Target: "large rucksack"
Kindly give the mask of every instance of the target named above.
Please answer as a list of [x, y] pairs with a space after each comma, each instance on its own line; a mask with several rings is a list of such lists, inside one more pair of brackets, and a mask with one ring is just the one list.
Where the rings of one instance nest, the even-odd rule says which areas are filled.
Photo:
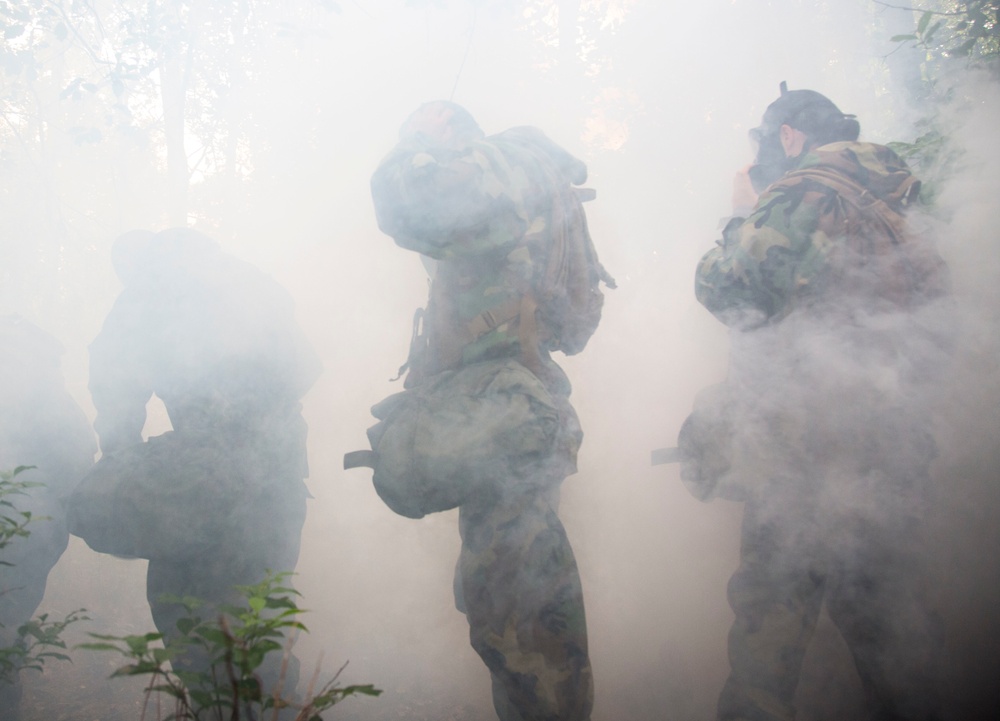
[[890, 193], [872, 191], [856, 179], [853, 165], [839, 166], [843, 161], [835, 146], [827, 146], [834, 149], [823, 154], [828, 164], [812, 165], [790, 172], [770, 188], [781, 190], [780, 196], [811, 204], [818, 209], [817, 229], [828, 237], [840, 239], [817, 252], [817, 269], [822, 271], [823, 278], [811, 278], [812, 293], [822, 296], [824, 286], [830, 285], [838, 297], [867, 299], [869, 313], [887, 310], [908, 311], [946, 293], [948, 285], [947, 269], [930, 235], [914, 231], [904, 212], [919, 195], [920, 181], [908, 173]]
[[[597, 197], [593, 189], [577, 187], [586, 180], [586, 166], [533, 127], [517, 127], [496, 136], [496, 142], [510, 164], [524, 167], [536, 188], [541, 205], [547, 206], [548, 225], [535, 235], [530, 228], [520, 244], [530, 251], [535, 269], [528, 293], [537, 306], [540, 336], [537, 340], [548, 349], [571, 355], [581, 352], [600, 323], [604, 297], [600, 283], [615, 289], [615, 281], [600, 263], [588, 226], [583, 203]], [[530, 322], [522, 312], [521, 322]]]
[[[600, 322], [604, 299], [601, 283], [613, 288], [616, 283], [599, 262], [582, 204], [596, 195], [592, 189], [577, 187], [587, 179], [586, 166], [533, 127], [518, 127], [493, 136], [469, 149], [459, 165], [472, 178], [460, 193], [444, 182], [441, 193], [460, 206], [474, 208], [475, 213], [451, 212], [450, 206], [425, 208], [419, 203], [425, 196], [411, 197], [380, 175], [373, 185], [381, 226], [403, 246], [448, 263], [437, 268], [426, 312], [417, 314], [408, 362], [408, 385], [465, 363], [499, 356], [515, 356], [511, 349], [482, 349], [496, 334], [505, 334], [501, 343], [513, 343], [510, 329], [515, 328], [521, 363], [540, 373], [545, 355], [553, 350], [571, 355], [582, 351]], [[468, 293], [484, 283], [491, 287], [468, 302]]]

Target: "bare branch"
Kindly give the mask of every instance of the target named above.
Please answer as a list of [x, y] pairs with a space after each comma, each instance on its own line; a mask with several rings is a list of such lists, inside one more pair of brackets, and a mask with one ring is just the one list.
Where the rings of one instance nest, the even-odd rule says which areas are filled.
[[963, 14], [961, 11], [955, 11], [951, 12], [928, 10], [917, 7], [896, 5], [878, 0], [872, 0], [873, 3], [890, 9], [902, 10], [911, 12], [930, 13], [933, 15], [946, 16], [959, 16]]

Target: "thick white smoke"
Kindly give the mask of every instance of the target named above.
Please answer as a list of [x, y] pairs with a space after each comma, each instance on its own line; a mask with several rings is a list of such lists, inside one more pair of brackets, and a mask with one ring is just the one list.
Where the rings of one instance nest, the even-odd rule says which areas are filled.
[[[728, 670], [726, 582], [738, 563], [741, 505], [728, 501], [698, 502], [685, 489], [674, 466], [650, 466], [650, 450], [672, 445], [696, 393], [728, 372], [729, 334], [693, 297], [694, 266], [719, 235], [718, 220], [729, 213], [730, 177], [752, 158], [746, 137], [783, 81], [822, 92], [860, 119], [864, 140], [912, 139], [914, 111], [881, 58], [892, 50], [880, 11], [870, 3], [714, 0], [679, 5], [650, 0], [453, 2], [346, 2], [286, 43], [278, 36], [259, 48], [258, 76], [225, 101], [253, 164], [247, 178], [197, 177], [191, 189], [193, 223], [230, 252], [271, 273], [294, 297], [300, 322], [322, 356], [326, 372], [303, 402], [310, 429], [310, 503], [297, 574], [310, 633], [298, 642], [305, 677], [321, 656], [326, 676], [348, 660], [344, 681], [373, 683], [386, 691], [380, 699], [347, 700], [330, 718], [487, 721], [493, 718], [487, 672], [468, 644], [466, 619], [453, 608], [452, 578], [459, 542], [454, 511], [415, 521], [394, 515], [375, 495], [367, 470], [342, 471], [342, 454], [365, 447], [370, 406], [400, 388], [388, 380], [406, 358], [413, 309], [426, 301], [427, 276], [417, 256], [394, 246], [376, 227], [367, 181], [405, 118], [421, 102], [451, 96], [471, 111], [487, 134], [520, 124], [535, 125], [588, 164], [597, 199], [586, 207], [600, 258], [620, 285], [608, 293], [603, 323], [583, 354], [559, 360], [575, 385], [572, 400], [586, 431], [577, 474], [564, 483], [561, 512], [579, 561], [586, 602], [596, 692], [595, 721], [710, 718]], [[1000, 267], [994, 247], [1000, 159], [994, 128], [1000, 105], [995, 81], [963, 85], [946, 124], [969, 152], [940, 201], [950, 212], [940, 245], [952, 269], [960, 310], [956, 360], [936, 396], [939, 455], [934, 467], [940, 501], [934, 519], [954, 719], [980, 718], [998, 667], [998, 535]], [[56, 336], [68, 348], [62, 364], [72, 393], [90, 416], [86, 351], [119, 289], [108, 258], [112, 239], [129, 228], [163, 228], [163, 180], [141, 159], [143, 150], [110, 133], [101, 146], [76, 146], [65, 132], [47, 177], [29, 162], [3, 165], [3, 312], [19, 312]], [[85, 605], [94, 632], [139, 633], [153, 630], [143, 588], [145, 562], [98, 556], [76, 539], [52, 573], [41, 611], [57, 615]], [[26, 720], [137, 719], [139, 683], [109, 677], [112, 659], [74, 653], [75, 662], [26, 679]], [[857, 713], [861, 694], [844, 644], [825, 622], [807, 659], [801, 695], [804, 719], [843, 719]], [[164, 431], [168, 421], [154, 402], [146, 432]], [[45, 196], [57, 211], [32, 201]]]

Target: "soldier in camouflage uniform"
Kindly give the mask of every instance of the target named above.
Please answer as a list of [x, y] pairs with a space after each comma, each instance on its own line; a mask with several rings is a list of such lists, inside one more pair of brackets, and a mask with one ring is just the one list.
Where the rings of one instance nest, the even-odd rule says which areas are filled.
[[[19, 512], [30, 512], [34, 518], [26, 528], [31, 534], [25, 538], [14, 537], [0, 553], [0, 645], [7, 648], [17, 642], [17, 628], [31, 618], [44, 596], [48, 575], [67, 547], [69, 538], [64, 504], [68, 493], [93, 464], [97, 446], [88, 419], [66, 389], [60, 368], [60, 357], [64, 351], [57, 341], [39, 328], [18, 316], [2, 316], [0, 320], [0, 398], [0, 469], [10, 471], [19, 466], [35, 466], [18, 475], [16, 480], [40, 484], [23, 495], [13, 495], [6, 498]], [[21, 683], [15, 673], [12, 679], [0, 680], [0, 721], [15, 721], [19, 718]], [[4, 516], [10, 513], [9, 508], [0, 508]]]
[[[178, 492], [159, 507], [149, 498], [140, 513], [156, 514], [159, 522], [147, 529], [147, 596], [156, 628], [170, 640], [178, 634], [177, 620], [186, 615], [185, 609], [165, 596], [194, 597], [210, 604], [201, 617], [213, 618], [212, 606], [243, 601], [235, 586], [260, 583], [267, 572], [292, 572], [296, 566], [308, 499], [307, 429], [299, 401], [320, 374], [321, 362], [295, 321], [292, 298], [276, 281], [252, 265], [222, 251], [212, 239], [190, 228], [173, 228], [156, 233], [134, 230], [119, 237], [112, 248], [113, 262], [124, 287], [90, 348], [90, 385], [103, 464], [123, 463], [123, 473], [168, 478]], [[155, 392], [168, 412], [172, 430], [142, 442], [147, 403]], [[261, 672], [268, 690], [282, 672], [277, 654], [271, 654]], [[291, 697], [297, 682], [298, 661], [292, 656], [284, 673], [284, 687]], [[198, 495], [198, 483], [213, 483], [228, 490], [222, 497]], [[205, 661], [193, 654], [174, 662], [201, 672]], [[190, 552], [178, 554], [177, 532], [194, 537], [181, 539]]]
[[[810, 90], [785, 91], [782, 96], [768, 107], [761, 126], [750, 134], [761, 145], [756, 164], [737, 176], [733, 205], [749, 207], [727, 223], [722, 241], [702, 258], [696, 276], [696, 296], [716, 317], [733, 328], [731, 368], [722, 403], [715, 410], [726, 422], [701, 426], [733, 434], [714, 446], [725, 460], [713, 459], [711, 474], [687, 473], [687, 479], [705, 483], [696, 493], [745, 501], [740, 566], [729, 583], [729, 598], [736, 617], [729, 638], [730, 676], [719, 700], [719, 720], [784, 721], [795, 717], [793, 702], [803, 659], [823, 603], [850, 649], [875, 719], [935, 719], [937, 626], [920, 584], [920, 531], [934, 449], [921, 405], [921, 393], [947, 358], [945, 266], [931, 242], [913, 229], [903, 214], [916, 202], [920, 185], [902, 160], [887, 147], [857, 141], [860, 125], [823, 96]], [[680, 437], [683, 456], [686, 437], [699, 424], [693, 421]]]
[[[601, 297], [588, 286], [577, 289], [585, 307], [582, 332], [573, 327], [573, 315], [547, 297], [561, 281], [556, 273], [546, 276], [539, 259], [560, 243], [594, 257], [576, 186], [586, 179], [586, 167], [534, 128], [520, 127], [486, 138], [467, 110], [442, 100], [421, 106], [402, 126], [400, 140], [373, 175], [372, 192], [380, 228], [403, 247], [421, 253], [434, 272], [429, 302], [411, 351], [406, 387], [419, 393], [446, 383], [470, 386], [469, 394], [486, 409], [501, 398], [521, 398], [535, 434], [522, 431], [517, 442], [486, 436], [457, 453], [470, 456], [495, 447], [495, 458], [480, 459], [451, 503], [442, 503], [436, 509], [458, 506], [462, 547], [456, 577], [456, 604], [468, 616], [471, 644], [491, 671], [495, 709], [503, 721], [586, 721], [590, 716], [593, 694], [581, 584], [572, 549], [557, 514], [558, 489], [564, 477], [574, 472], [582, 432], [569, 401], [570, 381], [550, 357], [550, 350], [580, 351], [599, 317]], [[474, 430], [490, 425], [489, 410], [470, 424]], [[463, 429], [438, 435], [444, 445]], [[459, 458], [442, 464], [463, 466], [467, 459]], [[609, 284], [614, 282], [600, 269], [596, 272]], [[538, 386], [527, 395], [519, 395], [527, 386]], [[422, 516], [427, 508], [406, 515]]]

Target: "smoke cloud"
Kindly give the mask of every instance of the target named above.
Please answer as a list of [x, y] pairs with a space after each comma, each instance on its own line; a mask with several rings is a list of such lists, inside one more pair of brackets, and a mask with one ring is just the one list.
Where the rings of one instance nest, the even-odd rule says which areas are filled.
[[[299, 324], [323, 360], [324, 373], [302, 401], [309, 432], [310, 499], [296, 579], [309, 632], [297, 641], [304, 679], [320, 661], [324, 678], [348, 661], [342, 680], [385, 689], [380, 699], [349, 699], [330, 716], [350, 721], [382, 719], [487, 721], [493, 718], [489, 674], [469, 646], [466, 619], [455, 609], [452, 581], [460, 544], [455, 510], [412, 520], [393, 514], [376, 495], [367, 470], [342, 471], [342, 454], [366, 447], [371, 405], [402, 388], [389, 380], [406, 358], [413, 310], [427, 301], [427, 274], [417, 255], [400, 249], [377, 229], [368, 181], [408, 114], [426, 100], [450, 97], [471, 111], [487, 135], [515, 125], [534, 125], [587, 164], [597, 199], [585, 205], [598, 253], [620, 287], [607, 293], [602, 326], [580, 355], [556, 359], [568, 374], [585, 435], [576, 473], [563, 483], [560, 511], [581, 569], [595, 682], [594, 721], [710, 718], [728, 671], [726, 640], [732, 617], [725, 586], [738, 564], [742, 504], [725, 500], [700, 503], [684, 488], [676, 466], [650, 466], [650, 450], [672, 445], [698, 391], [725, 378], [729, 367], [730, 334], [693, 297], [694, 269], [729, 213], [732, 174], [753, 158], [746, 138], [781, 82], [820, 91], [861, 121], [863, 141], [912, 140], [924, 108], [909, 105], [893, 49], [888, 12], [871, 3], [708, 1], [683, 5], [646, 1], [339, 2], [298, 15], [288, 2], [254, 9], [269, 34], [242, 48], [255, 73], [191, 108], [187, 153], [194, 159], [209, 116], [230, 134], [236, 166], [199, 165], [188, 190], [188, 221], [232, 254], [272, 275], [292, 295]], [[933, 221], [954, 285], [953, 355], [919, 403], [934, 427], [931, 587], [942, 614], [948, 719], [981, 719], [998, 706], [1000, 567], [1000, 442], [1000, 256], [995, 252], [996, 198], [1000, 196], [1000, 149], [993, 126], [1000, 113], [1000, 86], [990, 78], [964, 75], [944, 113], [945, 127], [965, 154], [938, 200], [945, 219]], [[163, 140], [155, 131], [140, 138], [106, 128], [99, 143], [77, 143], [70, 131], [85, 111], [47, 85], [44, 73], [35, 82], [57, 122], [44, 149], [4, 129], [0, 169], [0, 313], [19, 313], [56, 337], [66, 349], [61, 361], [69, 392], [92, 421], [87, 350], [120, 291], [109, 252], [115, 236], [134, 227], [157, 231], [168, 226]], [[95, 554], [76, 538], [51, 573], [40, 612], [59, 615], [84, 606], [92, 620], [72, 633], [143, 633], [154, 630], [145, 597], [145, 562]], [[113, 660], [75, 651], [74, 660], [25, 677], [25, 720], [138, 719], [142, 682], [108, 678]], [[863, 697], [847, 648], [824, 616], [809, 652], [799, 692], [800, 720], [862, 718]], [[156, 398], [148, 405], [147, 437], [170, 427]]]

